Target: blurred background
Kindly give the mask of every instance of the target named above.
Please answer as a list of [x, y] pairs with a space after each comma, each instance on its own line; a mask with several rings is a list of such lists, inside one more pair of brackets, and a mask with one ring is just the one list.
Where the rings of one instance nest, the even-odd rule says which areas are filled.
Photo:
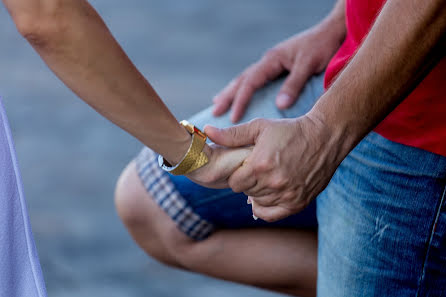
[[[33, 229], [49, 296], [67, 297], [76, 296], [114, 297], [211, 296], [279, 296], [271, 293], [169, 268], [149, 258], [134, 244], [116, 215], [113, 202], [114, 184], [122, 169], [139, 150], [141, 146], [137, 141], [98, 115], [74, 95], [51, 73], [32, 49], [18, 34], [4, 7], [0, 5], [0, 93], [3, 97], [13, 132]], [[134, 63], [149, 80], [178, 119], [186, 118], [211, 104], [211, 98], [230, 80], [274, 44], [316, 23], [331, 9], [335, 0], [252, 0], [236, 1], [218, 0], [160, 1], [138, 0], [91, 0], [91, 4], [96, 8]]]

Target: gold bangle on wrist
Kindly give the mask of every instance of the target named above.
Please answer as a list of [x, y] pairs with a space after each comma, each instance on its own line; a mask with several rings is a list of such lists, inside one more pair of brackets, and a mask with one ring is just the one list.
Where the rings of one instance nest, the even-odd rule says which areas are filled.
[[203, 151], [207, 138], [206, 134], [187, 121], [184, 120], [179, 123], [192, 135], [192, 141], [190, 146], [187, 152], [183, 158], [176, 166], [172, 166], [160, 155], [158, 159], [159, 165], [162, 169], [174, 175], [184, 175], [202, 167], [208, 163], [208, 158]]

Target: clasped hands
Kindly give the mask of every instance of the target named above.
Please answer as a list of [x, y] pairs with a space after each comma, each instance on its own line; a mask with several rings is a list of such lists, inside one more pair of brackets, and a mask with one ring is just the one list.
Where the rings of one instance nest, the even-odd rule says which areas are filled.
[[[190, 179], [205, 186], [217, 188], [229, 187], [236, 192], [244, 192], [251, 203], [255, 216], [269, 222], [280, 220], [302, 210], [325, 188], [340, 163], [346, 154], [342, 144], [343, 138], [324, 121], [324, 115], [314, 110], [299, 118], [274, 120], [266, 119], [256, 119], [248, 123], [224, 129], [220, 129], [210, 126], [205, 127], [205, 132], [215, 144], [206, 148], [210, 161], [207, 165], [188, 175]], [[326, 22], [284, 41], [269, 51], [256, 63], [249, 67], [214, 98], [214, 115], [218, 116], [231, 109], [232, 113], [231, 120], [236, 123], [241, 117], [255, 91], [285, 71], [290, 72], [276, 98], [277, 107], [281, 109], [290, 107], [295, 101], [306, 82], [311, 76], [324, 70], [328, 62], [339, 46], [339, 36], [330, 33], [329, 23]]]
[[209, 187], [229, 187], [236, 192], [243, 192], [248, 195], [252, 205], [254, 215], [266, 221], [271, 222], [279, 220], [301, 211], [323, 190], [330, 180], [340, 161], [336, 152], [331, 150], [333, 140], [327, 130], [321, 128], [324, 124], [310, 114], [299, 118], [279, 120], [256, 119], [248, 123], [224, 129], [220, 129], [210, 126], [206, 126], [205, 130], [209, 138], [216, 143], [209, 147], [212, 151], [209, 164], [187, 176], [193, 180]]

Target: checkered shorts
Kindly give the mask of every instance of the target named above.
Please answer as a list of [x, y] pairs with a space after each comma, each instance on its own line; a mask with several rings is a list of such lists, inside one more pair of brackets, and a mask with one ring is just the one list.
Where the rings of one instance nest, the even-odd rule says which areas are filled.
[[209, 236], [214, 231], [214, 225], [200, 217], [188, 204], [187, 200], [183, 198], [171, 180], [169, 174], [160, 168], [158, 164], [158, 155], [149, 149], [145, 147], [136, 158], [135, 161], [138, 174], [147, 192], [152, 195], [154, 199], [158, 204], [171, 218], [177, 225], [180, 230], [190, 237], [196, 240], [202, 240]]

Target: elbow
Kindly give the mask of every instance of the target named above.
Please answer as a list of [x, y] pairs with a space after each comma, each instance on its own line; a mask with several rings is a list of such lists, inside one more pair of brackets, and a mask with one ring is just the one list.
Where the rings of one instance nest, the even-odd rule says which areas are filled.
[[40, 48], [45, 47], [57, 39], [62, 33], [64, 25], [62, 21], [59, 20], [64, 19], [56, 15], [58, 14], [48, 13], [42, 13], [42, 10], [37, 9], [35, 12], [18, 12], [13, 15], [13, 19], [19, 33], [34, 47]]
[[33, 46], [40, 47], [44, 46], [48, 41], [48, 34], [46, 30], [42, 25], [41, 20], [37, 20], [30, 16], [21, 16], [14, 19], [17, 29], [22, 36]]

